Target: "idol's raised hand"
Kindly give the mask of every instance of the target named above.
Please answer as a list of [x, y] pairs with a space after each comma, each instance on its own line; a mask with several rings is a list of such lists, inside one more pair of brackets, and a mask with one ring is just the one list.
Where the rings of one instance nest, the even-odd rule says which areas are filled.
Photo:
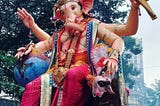
[[22, 9], [18, 8], [17, 13], [18, 17], [20, 18], [27, 28], [31, 29], [35, 26], [33, 25], [36, 25], [34, 20], [32, 16], [23, 8]]
[[140, 3], [136, 0], [130, 0], [130, 2], [131, 2], [133, 7], [135, 8], [139, 8]]
[[22, 9], [18, 8], [17, 13], [18, 17], [20, 18], [27, 28], [29, 28], [39, 40], [45, 40], [49, 38], [50, 36], [50, 35], [41, 29], [35, 22], [34, 18], [23, 8]]

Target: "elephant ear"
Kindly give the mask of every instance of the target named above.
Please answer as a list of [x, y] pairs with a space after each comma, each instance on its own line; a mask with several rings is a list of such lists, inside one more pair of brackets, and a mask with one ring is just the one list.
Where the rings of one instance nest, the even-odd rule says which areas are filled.
[[82, 10], [85, 14], [89, 14], [87, 13], [92, 9], [94, 1], [95, 0], [79, 0], [82, 5]]

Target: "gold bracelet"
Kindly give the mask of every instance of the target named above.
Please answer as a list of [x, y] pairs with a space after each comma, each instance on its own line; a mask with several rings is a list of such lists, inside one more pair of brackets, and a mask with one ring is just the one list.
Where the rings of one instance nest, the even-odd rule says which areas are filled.
[[36, 48], [32, 47], [32, 50], [31, 55], [37, 55], [41, 53], [36, 49]]
[[139, 10], [139, 7], [137, 7], [133, 5], [131, 5], [131, 8], [134, 10]]
[[118, 61], [119, 51], [115, 49], [113, 49], [109, 54], [109, 58], [116, 59], [114, 60]]
[[108, 32], [110, 33], [105, 33], [102, 38], [102, 39], [104, 42], [105, 38], [113, 34], [111, 33], [113, 32]]
[[39, 50], [35, 48], [35, 44], [32, 44], [32, 50], [30, 55], [32, 55], [34, 56], [44, 53]]

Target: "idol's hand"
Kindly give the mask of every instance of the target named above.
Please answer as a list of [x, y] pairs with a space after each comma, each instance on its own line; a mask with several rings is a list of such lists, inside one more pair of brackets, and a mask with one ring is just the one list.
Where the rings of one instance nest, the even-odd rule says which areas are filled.
[[130, 0], [132, 4], [133, 8], [139, 8], [140, 3], [136, 0]]
[[19, 59], [23, 57], [25, 55], [27, 55], [32, 52], [32, 49], [34, 45], [33, 43], [31, 44], [30, 44], [25, 47], [20, 47], [18, 50], [17, 48], [18, 53], [14, 56], [18, 59]]
[[105, 65], [107, 67], [106, 74], [112, 75], [113, 73], [118, 71], [118, 61], [116, 59], [110, 58], [108, 58], [103, 61], [103, 65]]
[[32, 16], [23, 8], [22, 9], [18, 8], [17, 13], [18, 17], [20, 18], [27, 28], [31, 29], [35, 26], [33, 25], [36, 25], [34, 20]]

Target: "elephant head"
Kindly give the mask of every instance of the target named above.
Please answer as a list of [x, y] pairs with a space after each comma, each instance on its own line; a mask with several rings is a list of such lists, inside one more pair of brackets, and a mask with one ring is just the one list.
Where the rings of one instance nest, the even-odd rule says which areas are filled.
[[82, 26], [79, 25], [81, 24], [77, 24], [82, 20], [83, 20], [84, 16], [84, 14], [88, 15], [88, 11], [91, 10], [93, 4], [93, 0], [58, 0], [58, 1], [54, 6], [55, 14], [56, 18], [60, 19], [63, 23], [64, 22], [65, 27], [69, 28], [73, 28], [81, 31], [82, 30]]

